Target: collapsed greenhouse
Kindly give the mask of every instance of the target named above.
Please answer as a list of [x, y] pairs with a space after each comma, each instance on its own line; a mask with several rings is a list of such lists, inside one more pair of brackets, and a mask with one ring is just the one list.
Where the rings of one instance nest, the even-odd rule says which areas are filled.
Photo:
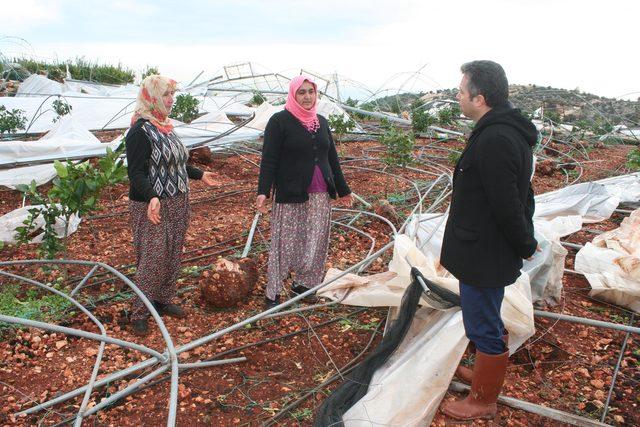
[[[106, 187], [94, 212], [57, 219], [54, 232], [66, 243], [56, 259], [43, 259], [37, 249], [45, 237], [45, 218], [36, 221], [25, 245], [19, 243], [18, 229], [32, 218], [34, 206], [24, 198], [28, 191], [46, 191], [60, 174], [59, 162], [93, 162], [121, 148], [139, 88], [135, 85], [113, 86], [69, 79], [62, 83], [34, 74], [22, 81], [14, 97], [0, 97], [0, 104], [8, 111], [21, 110], [27, 119], [23, 130], [0, 142], [0, 185], [3, 191], [0, 221], [2, 299], [0, 303], [0, 398], [2, 423], [56, 425], [87, 422], [138, 426], [150, 417], [168, 425], [311, 424], [318, 407], [337, 384], [352, 381], [350, 374], [391, 328], [416, 269], [425, 279], [414, 319], [398, 348], [366, 384], [366, 393], [341, 416], [345, 426], [445, 424], [437, 410], [442, 400], [466, 386], [451, 380], [459, 361], [468, 359], [460, 308], [438, 297], [438, 289], [458, 294], [458, 282], [439, 262], [452, 184], [452, 168], [472, 124], [458, 114], [416, 130], [417, 110], [437, 118], [440, 111], [452, 111], [456, 101], [425, 97], [413, 108], [393, 113], [374, 101], [384, 95], [400, 95], [406, 87], [373, 91], [342, 77], [300, 70], [315, 77], [322, 95], [317, 112], [331, 119], [344, 170], [358, 201], [353, 209], [333, 207], [331, 245], [325, 282], [316, 287], [317, 301], [294, 295], [273, 309], [262, 310], [269, 219], [253, 210], [262, 136], [269, 117], [282, 109], [290, 78], [246, 63], [228, 66], [210, 78], [183, 84], [178, 92], [198, 100], [196, 117], [188, 123], [174, 120], [175, 132], [192, 152], [192, 161], [220, 176], [223, 185], [212, 189], [195, 183], [189, 197], [193, 213], [183, 257], [178, 294], [190, 313], [189, 319], [163, 319], [145, 297], [155, 325], [152, 335], [141, 340], [126, 328], [130, 298], [143, 295], [134, 284], [135, 262], [127, 220], [126, 182]], [[637, 314], [640, 307], [640, 173], [626, 161], [637, 145], [638, 131], [632, 122], [619, 124], [604, 136], [539, 114], [533, 121], [540, 133], [533, 184], [536, 193], [535, 228], [541, 251], [525, 262], [517, 282], [507, 288], [501, 314], [510, 333], [511, 364], [498, 415], [516, 425], [633, 425], [640, 422], [637, 395], [640, 367]], [[225, 287], [222, 258], [232, 261], [248, 257], [256, 261], [258, 276], [247, 297], [231, 307], [213, 308], [205, 303], [202, 289], [212, 283]], [[393, 132], [411, 136], [410, 162], [396, 162], [387, 142]], [[347, 102], [345, 93], [365, 93], [361, 102]], [[69, 106], [62, 116], [53, 103]]]

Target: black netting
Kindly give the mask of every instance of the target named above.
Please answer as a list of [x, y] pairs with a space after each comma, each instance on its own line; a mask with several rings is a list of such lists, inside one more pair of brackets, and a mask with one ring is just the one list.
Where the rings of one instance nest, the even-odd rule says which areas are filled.
[[371, 379], [376, 370], [386, 362], [402, 341], [410, 327], [419, 303], [420, 298], [423, 292], [423, 288], [416, 278], [417, 269], [412, 269], [412, 282], [403, 295], [398, 317], [392, 322], [378, 346], [346, 377], [344, 382], [325, 400], [319, 409], [314, 425], [318, 427], [343, 426], [342, 417], [345, 412], [366, 394]]

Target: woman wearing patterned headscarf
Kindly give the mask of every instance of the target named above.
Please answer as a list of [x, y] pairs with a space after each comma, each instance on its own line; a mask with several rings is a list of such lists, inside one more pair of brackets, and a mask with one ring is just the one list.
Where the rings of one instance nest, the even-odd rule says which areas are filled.
[[[154, 305], [159, 314], [177, 317], [185, 317], [184, 310], [172, 302], [176, 292], [176, 282], [179, 271], [181, 253], [190, 215], [188, 179], [200, 179], [210, 186], [217, 185], [213, 174], [188, 165], [188, 151], [173, 131], [173, 126], [168, 116], [172, 108], [177, 84], [174, 80], [158, 75], [150, 75], [142, 82], [130, 128], [126, 136], [126, 151], [130, 184], [129, 196], [134, 246], [137, 254], [137, 269], [136, 284]], [[148, 333], [148, 312], [141, 300], [137, 298], [133, 303], [130, 317], [134, 334], [143, 335]]]
[[269, 308], [279, 303], [284, 280], [293, 269], [295, 276], [295, 281], [292, 287], [293, 292], [299, 294], [320, 284], [323, 278], [325, 262], [328, 250], [331, 214], [330, 198], [335, 199], [337, 195], [344, 199], [346, 205], [351, 206], [353, 199], [340, 167], [335, 145], [326, 119], [316, 113], [317, 96], [316, 85], [310, 77], [298, 76], [291, 80], [285, 109], [271, 117], [265, 129], [256, 205], [261, 212], [266, 212], [265, 200], [269, 197], [272, 187], [275, 193], [271, 219], [271, 241], [268, 265], [265, 306]]

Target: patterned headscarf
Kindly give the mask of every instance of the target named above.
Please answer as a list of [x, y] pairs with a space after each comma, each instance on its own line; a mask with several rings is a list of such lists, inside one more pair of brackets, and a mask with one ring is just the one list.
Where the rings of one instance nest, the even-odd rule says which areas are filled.
[[162, 133], [167, 134], [172, 131], [173, 126], [168, 116], [170, 112], [163, 103], [163, 95], [167, 90], [171, 91], [176, 89], [177, 83], [175, 80], [159, 75], [150, 75], [143, 80], [141, 84], [141, 88], [137, 98], [134, 114], [131, 121], [132, 126], [138, 119], [143, 118], [148, 120]]
[[300, 105], [296, 100], [295, 95], [297, 91], [302, 85], [306, 81], [312, 84], [315, 90], [317, 91], [317, 86], [311, 77], [302, 75], [294, 77], [290, 82], [289, 90], [287, 100], [285, 105], [285, 109], [295, 116], [309, 132], [316, 132], [320, 126], [316, 111], [317, 99], [317, 92], [315, 92], [316, 96], [316, 99], [313, 106], [310, 110], [307, 110]]

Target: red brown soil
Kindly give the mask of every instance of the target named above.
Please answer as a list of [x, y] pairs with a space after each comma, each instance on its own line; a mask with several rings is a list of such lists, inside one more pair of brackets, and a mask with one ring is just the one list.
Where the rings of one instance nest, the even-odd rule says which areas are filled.
[[[179, 356], [182, 363], [203, 360], [233, 348], [294, 332], [331, 320], [336, 322], [283, 339], [242, 350], [226, 357], [247, 357], [245, 362], [181, 373], [178, 425], [259, 425], [331, 376], [366, 348], [372, 338], [372, 349], [380, 339], [386, 310], [336, 306], [260, 321]], [[230, 309], [213, 309], [202, 302], [199, 287], [213, 275], [212, 266], [220, 256], [238, 259], [254, 214], [255, 187], [258, 155], [216, 157], [202, 168], [215, 172], [222, 186], [209, 189], [200, 182], [191, 183], [192, 217], [185, 244], [183, 265], [201, 267], [201, 271], [181, 275], [179, 302], [188, 312], [187, 319], [164, 319], [176, 347], [231, 325], [262, 311], [269, 218], [260, 218], [252, 256], [258, 266], [259, 278], [249, 296]], [[546, 319], [536, 319], [537, 333], [512, 357], [503, 394], [596, 419], [607, 394], [624, 333]], [[96, 342], [30, 329], [5, 333], [0, 344], [0, 424], [31, 425], [53, 425], [75, 414], [80, 398], [56, 407], [52, 411], [14, 420], [10, 414], [87, 383], [96, 356]], [[84, 220], [78, 231], [69, 237], [67, 258], [105, 262], [130, 275], [135, 262], [129, 226], [127, 184], [110, 187], [100, 199], [100, 210]], [[169, 388], [167, 381], [133, 394], [117, 405], [85, 421], [99, 425], [163, 425], [166, 421]], [[606, 422], [618, 425], [640, 425], [637, 388], [640, 380], [638, 336], [629, 338]], [[629, 323], [629, 315], [624, 310], [588, 297], [588, 284], [583, 277], [567, 274], [563, 280], [565, 287], [561, 304], [548, 310], [602, 320]], [[353, 166], [381, 169], [379, 161], [344, 162], [346, 176], [354, 192], [371, 202], [380, 199], [392, 200], [413, 187], [406, 181]], [[130, 302], [118, 296], [93, 310], [111, 336], [140, 343], [160, 351], [165, 347], [155, 325], [150, 335], [141, 339], [131, 334], [125, 319]], [[327, 267], [347, 268], [365, 257], [371, 246], [370, 238], [334, 226]], [[592, 150], [580, 181], [593, 180], [622, 173], [627, 146], [608, 146]], [[435, 163], [415, 165], [426, 170], [451, 170], [447, 149], [462, 150], [463, 144], [457, 141], [433, 143], [421, 139], [422, 153]], [[100, 375], [120, 370], [146, 358], [139, 353], [108, 344]], [[279, 420], [280, 425], [312, 425], [313, 413], [327, 395], [320, 390]], [[496, 425], [562, 425], [525, 412], [500, 406]], [[389, 241], [390, 227], [381, 221], [364, 218], [356, 223], [374, 239], [376, 250]], [[376, 141], [340, 143], [338, 149], [342, 157], [378, 156]], [[536, 194], [566, 186], [564, 172], [560, 171], [548, 176], [534, 177]], [[2, 260], [36, 258], [35, 245], [5, 247], [0, 254]], [[63, 273], [34, 267], [14, 267], [12, 272], [48, 282]], [[117, 295], [122, 283], [98, 284], [82, 293], [93, 298]], [[2, 214], [21, 206], [21, 197], [16, 191], [1, 191], [0, 210]], [[98, 333], [98, 329], [85, 316], [72, 314], [64, 325]], [[413, 171], [386, 169], [408, 179], [425, 183], [435, 176]], [[126, 386], [134, 377], [93, 393], [92, 403]], [[588, 226], [594, 229], [614, 229], [621, 218], [615, 216], [610, 220]], [[393, 205], [400, 219], [405, 218], [415, 201]], [[594, 236], [582, 230], [566, 240], [579, 243], [587, 242]], [[389, 254], [372, 263], [369, 272], [384, 271]], [[73, 278], [88, 271], [74, 266], [68, 273]], [[445, 426], [445, 419], [439, 413], [432, 424]], [[573, 256], [568, 256], [567, 267], [572, 268]]]

